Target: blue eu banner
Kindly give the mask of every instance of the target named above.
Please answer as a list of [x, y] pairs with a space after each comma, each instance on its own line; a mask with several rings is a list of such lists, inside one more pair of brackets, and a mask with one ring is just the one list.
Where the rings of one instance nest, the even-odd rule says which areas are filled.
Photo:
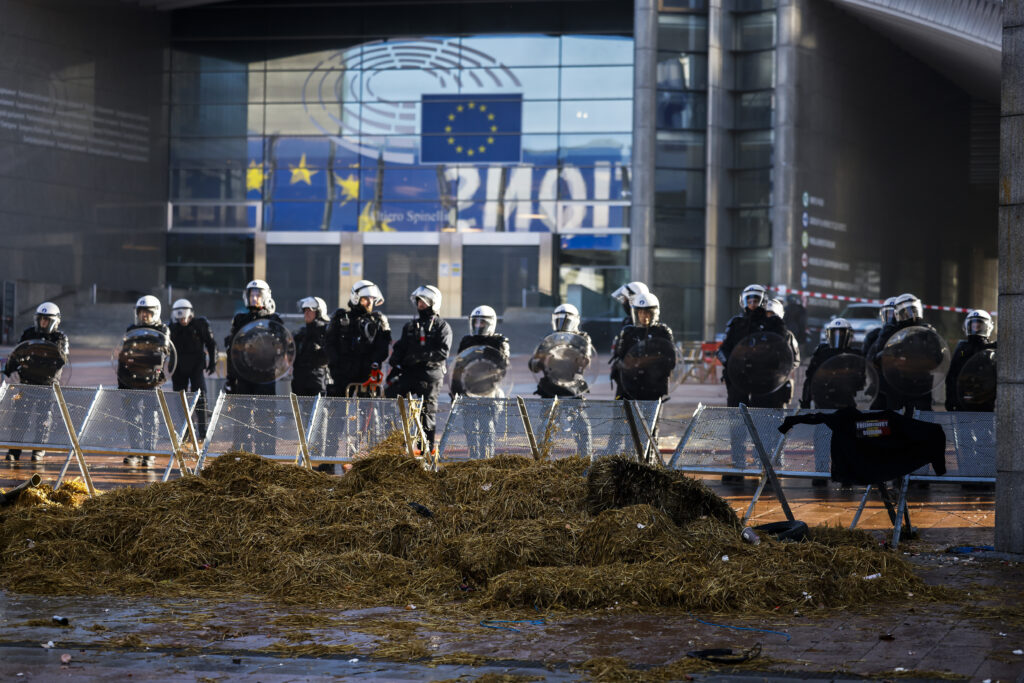
[[421, 103], [421, 163], [460, 163], [521, 162], [521, 150], [522, 94], [484, 95], [425, 95]]

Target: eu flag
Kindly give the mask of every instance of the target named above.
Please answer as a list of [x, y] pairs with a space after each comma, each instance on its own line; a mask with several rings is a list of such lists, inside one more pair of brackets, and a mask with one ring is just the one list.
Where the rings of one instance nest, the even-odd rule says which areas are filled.
[[421, 102], [421, 162], [426, 163], [460, 163], [521, 162], [521, 150], [522, 94], [464, 95], [425, 95]]

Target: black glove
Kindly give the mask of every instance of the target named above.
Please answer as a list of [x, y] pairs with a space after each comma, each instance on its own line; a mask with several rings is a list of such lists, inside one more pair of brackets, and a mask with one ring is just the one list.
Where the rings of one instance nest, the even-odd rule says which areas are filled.
[[215, 373], [216, 369], [216, 360], [211, 360], [205, 368], [207, 375], [211, 375]]

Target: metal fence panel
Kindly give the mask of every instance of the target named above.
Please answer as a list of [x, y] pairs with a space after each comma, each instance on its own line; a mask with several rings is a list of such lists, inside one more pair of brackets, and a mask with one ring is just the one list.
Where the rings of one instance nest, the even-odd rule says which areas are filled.
[[[447, 461], [488, 458], [497, 455], [516, 455], [533, 456], [533, 452], [520, 409], [518, 397], [488, 398], [459, 396], [453, 404], [438, 446], [439, 461]], [[539, 448], [542, 442], [545, 429], [554, 399], [524, 398], [522, 402], [526, 409], [529, 421]]]
[[[699, 472], [760, 474], [762, 466], [755, 452], [752, 440], [739, 409], [721, 406], [703, 406], [692, 418], [693, 422], [677, 446], [672, 458], [676, 469]], [[785, 417], [795, 411], [766, 408], [748, 408], [751, 419], [769, 457], [776, 453], [782, 444], [784, 437], [777, 429]], [[786, 466], [783, 460], [779, 469]]]
[[[393, 399], [367, 398], [322, 398], [312, 420], [307, 423], [307, 437], [310, 459], [333, 462], [346, 461], [368, 454], [374, 447], [396, 432], [400, 435], [404, 428], [398, 401]], [[409, 418], [411, 429], [415, 429], [415, 404]], [[417, 438], [414, 430], [411, 438]]]
[[[594, 459], [607, 456], [624, 454], [630, 457], [636, 457], [636, 448], [623, 400], [559, 400], [546, 425], [543, 451], [551, 458], [567, 457], [577, 455]], [[656, 437], [656, 426], [660, 405], [659, 401], [630, 401], [635, 408], [636, 426], [642, 450], [646, 451], [651, 445], [649, 434]]]
[[[819, 478], [829, 478], [831, 470], [831, 445], [832, 429], [825, 424], [796, 424], [786, 433], [784, 444], [774, 463], [778, 476], [811, 476]], [[835, 410], [817, 410], [813, 412], [831, 413]], [[786, 411], [791, 415], [800, 411]]]
[[[211, 418], [200, 466], [207, 456], [217, 456], [232, 450], [243, 450], [268, 458], [300, 461], [301, 448], [298, 431], [289, 395], [279, 396], [268, 396], [223, 394], [218, 396]], [[313, 411], [318, 397], [298, 397], [300, 413], [305, 426], [313, 422]]]
[[[994, 483], [996, 475], [996, 439], [995, 414], [990, 412], [948, 412], [918, 411], [915, 415], [916, 419], [941, 424], [946, 435], [946, 453], [945, 462], [948, 472], [940, 479], [967, 480], [983, 479]], [[911, 480], [926, 476], [935, 476], [929, 465], [912, 473]]]
[[[71, 448], [70, 440], [53, 387], [47, 385], [5, 384], [0, 399], [0, 446], [30, 449], [48, 449], [67, 450]], [[93, 388], [63, 387], [63, 391], [75, 431], [81, 429], [97, 390]]]
[[[168, 455], [174, 453], [174, 445], [168, 433], [157, 393], [153, 390], [110, 389], [101, 387], [96, 391], [86, 419], [78, 435], [82, 453]], [[163, 391], [174, 430], [180, 439], [187, 431], [188, 416], [177, 393], [172, 391]], [[72, 401], [65, 388], [65, 400], [70, 410]], [[188, 398], [194, 406], [195, 395]]]

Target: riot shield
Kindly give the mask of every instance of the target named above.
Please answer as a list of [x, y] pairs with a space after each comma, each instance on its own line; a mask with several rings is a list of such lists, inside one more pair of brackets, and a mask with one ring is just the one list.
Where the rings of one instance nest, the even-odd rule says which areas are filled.
[[173, 374], [176, 363], [176, 354], [174, 346], [169, 337], [157, 330], [148, 328], [137, 328], [126, 333], [119, 348], [115, 350], [113, 361], [115, 365], [119, 385], [131, 389], [151, 389], [162, 384]]
[[37, 339], [23, 341], [11, 351], [8, 362], [15, 365], [21, 383], [36, 385], [47, 385], [61, 380], [63, 375], [65, 383], [70, 377], [70, 366], [67, 362], [67, 358], [62, 355], [58, 346], [50, 341]]
[[996, 368], [995, 349], [985, 349], [975, 354], [965, 362], [957, 379], [956, 390], [959, 403], [968, 410], [991, 410], [996, 398], [997, 377]]
[[451, 388], [454, 393], [460, 393], [472, 397], [502, 398], [508, 395], [511, 388], [507, 376], [507, 363], [498, 349], [483, 344], [466, 348], [457, 355], [452, 366], [451, 379]]
[[868, 409], [877, 394], [879, 383], [877, 371], [862, 355], [850, 353], [842, 353], [828, 359], [817, 369], [811, 381], [811, 395], [816, 409], [836, 409], [849, 407]]
[[933, 329], [921, 326], [911, 326], [896, 332], [887, 342], [882, 352], [881, 361], [882, 375], [895, 391], [906, 396], [924, 396], [942, 384], [950, 365], [950, 352], [943, 338]]
[[735, 346], [727, 360], [726, 369], [730, 383], [738, 392], [754, 395], [762, 395], [771, 393], [780, 388], [788, 379], [793, 369], [794, 357], [789, 344], [783, 336], [770, 332], [756, 332], [745, 337]]
[[654, 400], [668, 394], [671, 389], [670, 385], [674, 359], [678, 363], [676, 359], [677, 348], [665, 338], [656, 337], [641, 340], [629, 348], [623, 358], [619, 361], [618, 370], [619, 381], [624, 392], [629, 396], [644, 400]]
[[239, 378], [254, 384], [267, 384], [275, 381], [286, 374], [294, 362], [296, 350], [292, 335], [282, 324], [274, 320], [260, 319], [244, 325], [236, 334], [231, 342], [229, 364]]
[[596, 370], [591, 362], [594, 352], [587, 338], [571, 332], [553, 332], [544, 338], [534, 352], [534, 357], [539, 362], [530, 364], [536, 378], [543, 377], [556, 386], [574, 395], [585, 393], [596, 380]]

